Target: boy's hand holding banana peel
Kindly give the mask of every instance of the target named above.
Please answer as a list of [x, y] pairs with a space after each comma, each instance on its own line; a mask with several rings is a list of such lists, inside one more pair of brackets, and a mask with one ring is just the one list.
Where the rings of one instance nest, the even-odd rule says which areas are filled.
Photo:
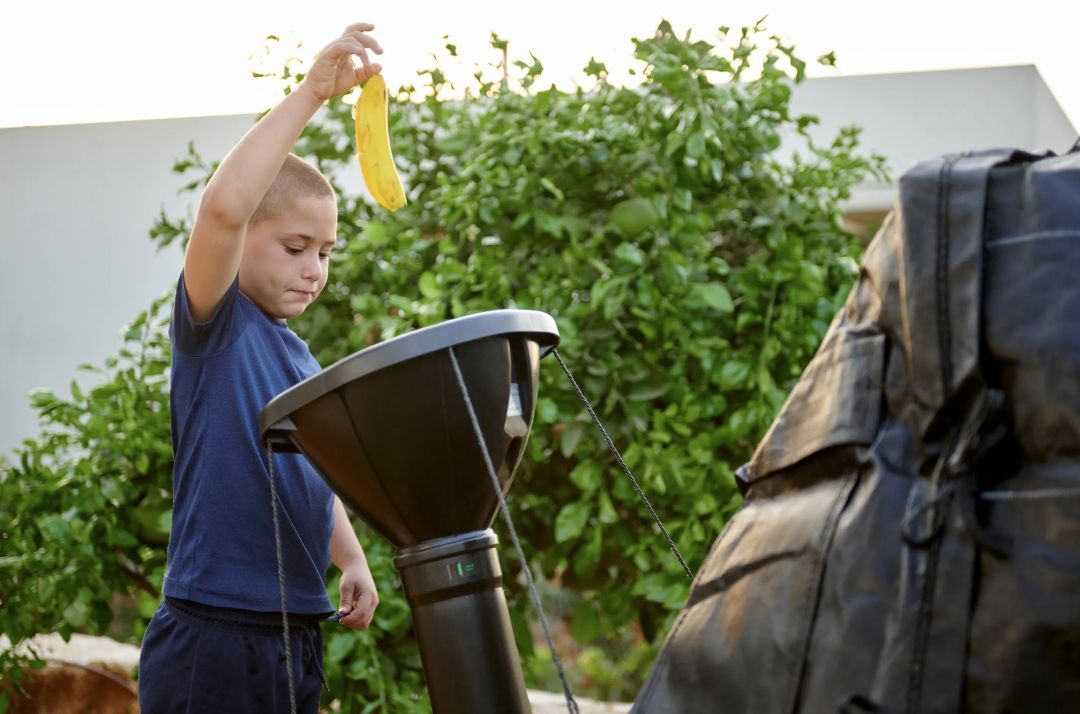
[[[368, 34], [375, 26], [369, 23], [356, 23], [346, 28], [345, 32], [321, 51], [297, 91], [308, 94], [316, 108], [332, 97], [343, 95], [359, 84], [364, 86], [354, 112], [356, 142], [360, 165], [366, 186], [374, 199], [385, 208], [393, 212], [407, 204], [406, 197], [395, 166], [390, 146], [388, 128], [388, 95], [380, 64], [371, 62], [368, 50], [381, 55], [383, 50], [377, 41]], [[355, 66], [352, 56], [360, 58], [361, 66]]]
[[[369, 23], [355, 23], [346, 28], [343, 34], [320, 51], [297, 91], [309, 93], [318, 106], [332, 97], [344, 94], [382, 71], [381, 65], [370, 61], [368, 50], [382, 55], [383, 50], [377, 41], [368, 34], [375, 26]], [[355, 55], [361, 60], [361, 66], [357, 68], [351, 59]]]

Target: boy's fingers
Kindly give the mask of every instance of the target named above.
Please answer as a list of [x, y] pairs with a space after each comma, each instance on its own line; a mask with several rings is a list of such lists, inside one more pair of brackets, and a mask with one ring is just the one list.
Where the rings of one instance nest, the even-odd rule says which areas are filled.
[[357, 608], [346, 615], [341, 617], [339, 621], [342, 625], [355, 629], [362, 629], [368, 627], [372, 621], [373, 611], [363, 608]]
[[357, 628], [361, 621], [359, 612], [355, 610], [343, 616], [339, 619], [339, 624], [351, 628]]
[[340, 589], [340, 609], [348, 611], [354, 610], [362, 599], [363, 593], [362, 589], [356, 583], [350, 582]]
[[366, 50], [362, 49], [356, 53], [359, 57], [363, 66], [366, 67], [370, 67], [371, 63]]
[[348, 38], [354, 40], [371, 49], [378, 54], [382, 54], [383, 51], [381, 46], [375, 38], [363, 32], [350, 32], [343, 35], [343, 38]]
[[343, 57], [352, 54], [358, 54], [365, 51], [361, 45], [346, 41], [339, 40], [327, 46], [315, 56], [317, 61], [327, 61], [335, 65], [339, 63]]
[[356, 81], [358, 84], [364, 82], [380, 72], [382, 68], [380, 64], [376, 63], [356, 69]]
[[361, 43], [342, 38], [336, 45], [335, 51], [331, 55], [336, 59], [343, 54], [352, 54], [358, 57], [364, 67], [368, 67], [372, 66], [366, 47]]
[[352, 38], [346, 37], [340, 39], [329, 45], [324, 53], [335, 57], [344, 54], [366, 55], [367, 49], [364, 44]]
[[373, 24], [364, 22], [355, 23], [348, 26], [343, 33], [344, 34], [356, 31], [365, 32], [373, 30], [375, 26]]

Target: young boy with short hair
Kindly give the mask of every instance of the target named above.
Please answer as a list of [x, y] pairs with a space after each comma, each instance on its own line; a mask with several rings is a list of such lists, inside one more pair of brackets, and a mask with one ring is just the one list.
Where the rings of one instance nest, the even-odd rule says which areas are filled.
[[[304, 342], [287, 327], [286, 320], [301, 315], [327, 284], [329, 254], [336, 241], [337, 199], [325, 176], [289, 152], [306, 124], [326, 100], [345, 93], [382, 69], [369, 61], [368, 52], [382, 53], [368, 23], [357, 23], [321, 51], [300, 85], [251, 129], [227, 155], [204, 190], [180, 275], [170, 333], [173, 343], [171, 395], [173, 444], [175, 453], [173, 522], [162, 601], [145, 634], [140, 661], [139, 696], [142, 713], [283, 712], [290, 710], [289, 686], [294, 689], [297, 712], [318, 712], [322, 674], [322, 641], [319, 623], [334, 611], [326, 593], [325, 574], [331, 560], [340, 570], [340, 624], [353, 628], [367, 628], [379, 601], [374, 582], [343, 505], [308, 461], [299, 455], [273, 455], [280, 530], [275, 540], [267, 449], [259, 438], [258, 415], [270, 399], [320, 369]], [[286, 669], [278, 569], [278, 546], [285, 576], [292, 678]]]

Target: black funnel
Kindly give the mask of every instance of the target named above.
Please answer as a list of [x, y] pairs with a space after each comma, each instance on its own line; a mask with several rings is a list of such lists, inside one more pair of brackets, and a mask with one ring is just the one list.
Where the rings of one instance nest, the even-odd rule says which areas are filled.
[[277, 451], [299, 451], [312, 461], [342, 500], [399, 550], [395, 559], [412, 610], [433, 709], [438, 714], [453, 712], [525, 712], [529, 710], [501, 584], [495, 534], [489, 530], [499, 504], [452, 363], [451, 350], [456, 357], [503, 493], [508, 490], [532, 424], [536, 401], [540, 358], [559, 343], [555, 321], [543, 312], [500, 309], [456, 319], [399, 336], [345, 358], [270, 400], [260, 416], [260, 430]]

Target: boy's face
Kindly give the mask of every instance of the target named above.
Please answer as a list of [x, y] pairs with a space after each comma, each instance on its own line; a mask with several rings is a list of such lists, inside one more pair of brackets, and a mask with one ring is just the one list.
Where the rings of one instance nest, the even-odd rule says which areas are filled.
[[239, 272], [240, 290], [271, 318], [281, 321], [301, 315], [321, 292], [327, 282], [329, 253], [336, 241], [337, 210], [334, 200], [327, 198], [303, 197], [292, 200], [277, 211], [277, 215], [269, 217], [247, 231]]

